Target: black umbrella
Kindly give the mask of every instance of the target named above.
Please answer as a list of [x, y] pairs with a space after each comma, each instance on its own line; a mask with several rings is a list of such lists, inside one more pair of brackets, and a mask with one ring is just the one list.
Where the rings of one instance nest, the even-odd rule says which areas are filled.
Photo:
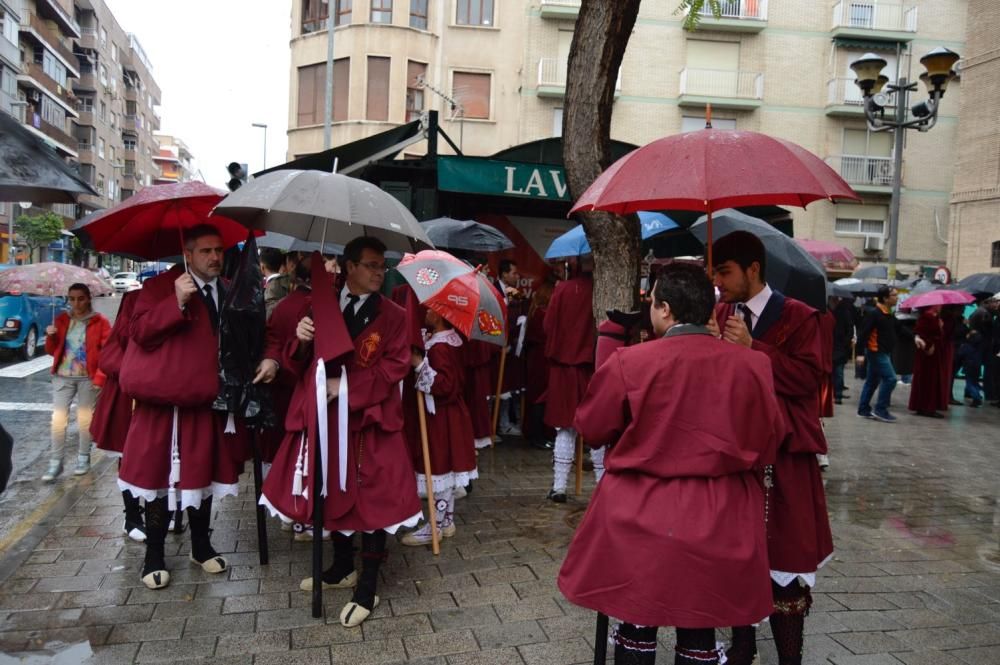
[[514, 244], [505, 234], [491, 226], [470, 220], [459, 220], [447, 217], [433, 219], [420, 222], [434, 246], [439, 248], [464, 250], [480, 252], [493, 252], [513, 248]]
[[968, 276], [959, 281], [957, 285], [959, 288], [973, 294], [994, 294], [1000, 292], [1000, 273], [977, 273]]
[[[732, 209], [725, 209], [713, 214], [713, 235], [716, 240], [735, 231], [747, 231], [760, 238], [767, 253], [766, 280], [771, 287], [787, 296], [800, 300], [821, 311], [825, 311], [827, 306], [827, 279], [823, 266], [794, 240], [766, 222]], [[689, 230], [704, 243], [707, 235], [707, 216], [702, 216]]]
[[[888, 280], [888, 266], [885, 264], [875, 264], [877, 265], [866, 266], [856, 269], [851, 276], [857, 279], [861, 279]], [[903, 280], [907, 279], [908, 275], [904, 273], [897, 271], [896, 280]]]
[[9, 114], [0, 113], [0, 200], [17, 201], [73, 203], [79, 194], [100, 195], [97, 191], [79, 177], [57, 154], [54, 149], [29, 131]]

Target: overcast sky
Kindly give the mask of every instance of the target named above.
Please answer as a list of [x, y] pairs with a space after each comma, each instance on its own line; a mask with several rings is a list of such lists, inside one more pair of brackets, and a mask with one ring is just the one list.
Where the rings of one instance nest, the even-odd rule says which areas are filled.
[[289, 83], [290, 6], [288, 0], [174, 0], [170, 2], [150, 2], [131, 0], [104, 0], [124, 30], [135, 34], [153, 65], [153, 75], [161, 90], [161, 132], [178, 136], [188, 145], [207, 183], [223, 188], [227, 179], [226, 166], [230, 161], [247, 162], [251, 173], [262, 168], [264, 148], [263, 130], [250, 125], [255, 122], [267, 124], [267, 166], [285, 162]]

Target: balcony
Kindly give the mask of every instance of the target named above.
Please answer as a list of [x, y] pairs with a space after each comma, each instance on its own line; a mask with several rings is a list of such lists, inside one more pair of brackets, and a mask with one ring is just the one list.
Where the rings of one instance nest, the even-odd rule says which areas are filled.
[[134, 102], [139, 103], [141, 100], [137, 88], [133, 86], [125, 86], [125, 100], [129, 102]]
[[122, 126], [122, 130], [136, 135], [141, 127], [141, 122], [137, 115], [125, 115]]
[[32, 62], [22, 64], [22, 74], [17, 75], [18, 82], [37, 89], [55, 99], [66, 110], [68, 115], [73, 118], [77, 117], [76, 100], [70, 90], [52, 79], [43, 70], [41, 65]]
[[699, 28], [721, 31], [752, 33], [761, 32], [767, 25], [767, 0], [720, 0], [721, 13], [719, 18], [715, 17], [707, 3], [700, 12]]
[[79, 117], [75, 119], [76, 124], [80, 126], [92, 127], [96, 127], [96, 119], [93, 112], [93, 107], [89, 107], [89, 110], [78, 110]]
[[77, 141], [78, 161], [82, 164], [95, 164], [95, 153], [93, 144], [88, 141]]
[[37, 113], [31, 113], [26, 124], [29, 130], [50, 140], [54, 144], [57, 149], [70, 156], [75, 158], [79, 155], [75, 149], [78, 140], [68, 134], [65, 130], [55, 126], [41, 118], [41, 115]]
[[45, 19], [55, 21], [61, 29], [72, 37], [77, 38], [81, 37], [81, 30], [80, 26], [73, 16], [65, 11], [58, 0], [36, 0], [35, 4], [38, 11], [44, 15]]
[[[864, 99], [861, 91], [855, 83], [853, 78], [836, 78], [828, 81], [828, 98], [825, 109], [825, 115], [833, 117], [852, 117], [863, 118], [865, 114], [864, 109]], [[894, 94], [888, 94], [889, 102], [883, 113], [890, 117], [894, 116], [896, 99]]]
[[92, 71], [82, 73], [80, 77], [74, 80], [72, 84], [75, 91], [94, 93], [98, 91], [96, 77]]
[[81, 26], [81, 37], [76, 41], [81, 48], [88, 50], [98, 50], [98, 31], [96, 27], [92, 26]]
[[893, 158], [884, 156], [847, 155], [829, 156], [826, 161], [831, 167], [838, 172], [845, 181], [849, 183], [856, 192], [860, 193], [889, 195], [892, 191], [893, 171]]
[[709, 103], [718, 108], [744, 110], [752, 110], [761, 107], [763, 92], [763, 74], [756, 72], [697, 69], [684, 68], [680, 74], [679, 105], [701, 107]]
[[160, 131], [161, 121], [159, 116], [154, 113], [150, 117], [150, 132]]
[[875, 39], [899, 42], [907, 42], [914, 39], [917, 28], [917, 7], [875, 0], [841, 0], [834, 5], [832, 33], [835, 38]]
[[[544, 58], [539, 60], [536, 94], [540, 97], [553, 98], [561, 98], [565, 97], [567, 74], [567, 63], [557, 58]], [[615, 89], [615, 98], [621, 94], [621, 72], [619, 68]]]
[[79, 66], [78, 61], [71, 48], [64, 42], [64, 38], [47, 24], [45, 20], [36, 14], [25, 10], [21, 16], [21, 31], [31, 36], [38, 42], [56, 55], [72, 76], [79, 76]]
[[566, 20], [576, 20], [581, 6], [581, 0], [541, 0], [540, 11], [540, 16], [545, 19]]
[[17, 39], [13, 42], [0, 35], [0, 56], [11, 68], [16, 70], [20, 67], [21, 57]]

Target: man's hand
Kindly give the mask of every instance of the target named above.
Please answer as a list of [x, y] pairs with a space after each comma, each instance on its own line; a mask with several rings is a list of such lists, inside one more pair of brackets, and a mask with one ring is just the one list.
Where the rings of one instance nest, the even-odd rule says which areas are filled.
[[175, 294], [180, 308], [183, 309], [190, 299], [198, 290], [192, 276], [188, 273], [185, 273], [175, 280]]
[[327, 378], [327, 402], [329, 403], [338, 397], [340, 382], [340, 377]]
[[252, 383], [271, 383], [276, 376], [279, 368], [278, 363], [272, 359], [264, 358], [258, 365], [255, 376]]
[[46, 327], [45, 332], [47, 336], [52, 336], [56, 334], [57, 333], [57, 329], [54, 325], [50, 325]]
[[414, 350], [411, 350], [411, 365], [415, 368], [419, 366], [423, 360], [423, 355], [418, 352]]
[[927, 353], [929, 355], [933, 355], [935, 350], [935, 347], [932, 345], [928, 348]]
[[706, 326], [710, 333], [717, 338], [721, 338], [721, 332], [714, 312], [710, 317], [710, 318]]
[[313, 320], [308, 316], [301, 319], [298, 324], [296, 330], [296, 336], [302, 343], [310, 343], [314, 340], [315, 330]]
[[918, 336], [914, 337], [915, 346], [920, 350], [926, 350], [926, 343], [923, 339]]
[[726, 322], [722, 336], [725, 340], [733, 343], [742, 345], [748, 348], [752, 346], [752, 337], [742, 317], [736, 316], [730, 316]]

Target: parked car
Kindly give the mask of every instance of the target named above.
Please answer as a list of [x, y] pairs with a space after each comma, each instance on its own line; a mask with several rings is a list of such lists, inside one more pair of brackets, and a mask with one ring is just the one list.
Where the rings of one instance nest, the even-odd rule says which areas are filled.
[[17, 292], [0, 292], [0, 349], [13, 349], [25, 360], [32, 360], [44, 344], [44, 330], [53, 323], [55, 315], [66, 307], [65, 296], [30, 295]]
[[138, 278], [137, 272], [119, 272], [114, 275], [110, 282], [116, 293], [120, 294], [129, 291], [141, 288], [141, 284]]

